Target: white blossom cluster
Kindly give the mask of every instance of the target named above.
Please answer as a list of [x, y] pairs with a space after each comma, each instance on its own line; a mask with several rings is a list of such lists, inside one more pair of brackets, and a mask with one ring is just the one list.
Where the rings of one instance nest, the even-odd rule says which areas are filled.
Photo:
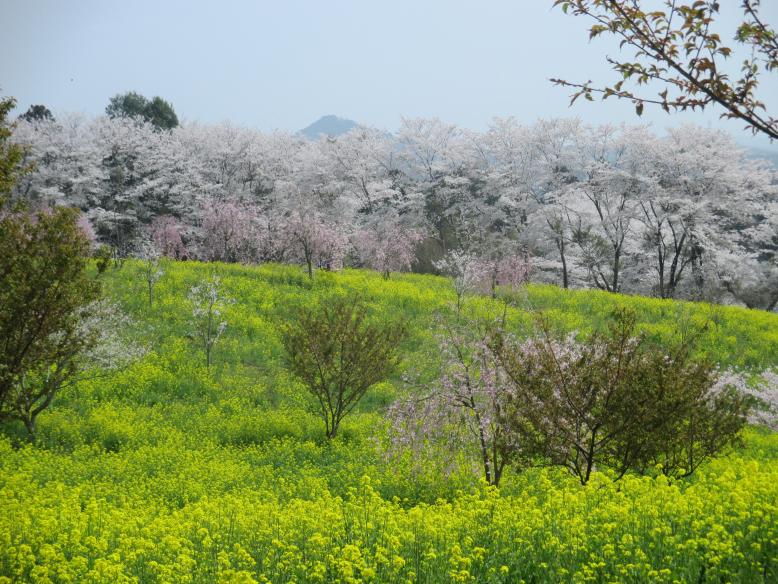
[[[431, 271], [449, 251], [485, 260], [526, 253], [533, 258], [533, 278], [562, 284], [653, 295], [737, 303], [770, 311], [778, 307], [778, 254], [773, 241], [778, 228], [778, 174], [769, 164], [751, 159], [723, 132], [691, 126], [675, 128], [660, 136], [641, 126], [588, 126], [576, 120], [552, 119], [524, 125], [513, 118], [496, 118], [485, 132], [474, 132], [431, 118], [404, 119], [395, 134], [361, 126], [340, 136], [312, 141], [288, 132], [263, 133], [230, 125], [187, 124], [166, 132], [129, 119], [87, 118], [66, 115], [57, 120], [17, 123], [14, 139], [29, 146], [29, 158], [36, 170], [20, 180], [14, 195], [39, 203], [75, 205], [85, 211], [97, 242], [113, 245], [120, 254], [137, 254], [143, 240], [151, 239], [164, 256], [235, 262], [288, 261], [334, 267], [345, 264]], [[461, 284], [466, 287], [470, 276], [463, 274]]]

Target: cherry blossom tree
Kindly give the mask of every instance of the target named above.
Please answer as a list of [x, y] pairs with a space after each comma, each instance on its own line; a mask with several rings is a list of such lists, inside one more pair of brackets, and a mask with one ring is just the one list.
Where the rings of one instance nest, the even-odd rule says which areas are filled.
[[75, 333], [79, 340], [68, 344], [62, 344], [60, 350], [41, 368], [28, 371], [19, 376], [4, 399], [0, 415], [0, 419], [18, 420], [23, 423], [31, 440], [35, 440], [38, 417], [51, 406], [57, 396], [65, 389], [83, 381], [107, 376], [127, 367], [145, 355], [147, 349], [130, 338], [127, 332], [133, 329], [134, 322], [114, 303], [101, 298], [78, 309]]
[[213, 201], [206, 206], [203, 216], [201, 250], [203, 256], [210, 261], [240, 262], [247, 263], [254, 261], [259, 258], [264, 244], [263, 239], [262, 218], [256, 208], [233, 201], [225, 201], [219, 202]]
[[570, 286], [570, 276], [571, 266], [569, 265], [573, 240], [572, 228], [574, 221], [569, 210], [566, 206], [563, 198], [555, 193], [546, 197], [546, 203], [539, 212], [532, 217], [531, 226], [537, 234], [534, 247], [541, 250], [545, 257], [556, 256], [548, 261], [552, 270], [556, 271], [560, 274], [562, 287], [566, 289]]
[[691, 271], [706, 261], [713, 264], [720, 263], [723, 256], [759, 249], [761, 254], [770, 248], [769, 238], [777, 231], [768, 227], [775, 212], [771, 210], [769, 201], [776, 188], [773, 184], [775, 173], [762, 163], [747, 159], [742, 149], [724, 132], [688, 125], [669, 130], [664, 138], [650, 138], [643, 141], [644, 173], [650, 182], [650, 188], [644, 190], [640, 196], [638, 220], [642, 225], [643, 246], [647, 253], [647, 260], [656, 276], [655, 292], [661, 297], [675, 297], [683, 289]]
[[456, 297], [456, 310], [459, 315], [466, 295], [483, 291], [485, 276], [483, 264], [475, 254], [460, 250], [452, 250], [434, 265], [442, 274], [451, 277]]
[[491, 178], [497, 189], [514, 199], [522, 200], [530, 195], [534, 195], [533, 188], [537, 180], [540, 153], [531, 127], [521, 125], [514, 117], [507, 118], [494, 118], [483, 138], [484, 146], [483, 157], [492, 170]]
[[748, 308], [772, 311], [778, 307], [778, 265], [759, 261], [753, 254], [733, 253], [719, 253], [717, 260], [717, 273], [719, 281], [725, 292], [731, 296], [736, 302], [744, 305]]
[[227, 327], [227, 322], [224, 316], [225, 308], [230, 304], [235, 303], [233, 299], [225, 294], [220, 278], [214, 274], [210, 278], [190, 288], [186, 296], [192, 308], [190, 323], [192, 337], [204, 351], [206, 358], [206, 367], [210, 367], [212, 363], [212, 350], [221, 338]]
[[391, 272], [398, 272], [409, 271], [415, 259], [415, 250], [417, 246], [424, 238], [421, 232], [406, 227], [395, 221], [385, 219], [356, 233], [354, 238], [358, 254], [363, 264], [381, 273], [385, 279], [389, 278]]
[[486, 288], [493, 298], [497, 297], [498, 288], [516, 289], [529, 281], [532, 267], [529, 255], [524, 254], [499, 255], [493, 259], [481, 259], [481, 266], [480, 271], [485, 279], [481, 286]]
[[[123, 257], [139, 254], [149, 236], [163, 256], [235, 262], [286, 261], [305, 264], [312, 275], [315, 267], [340, 267], [349, 257], [346, 236], [353, 232], [357, 263], [377, 267], [390, 264], [429, 273], [450, 249], [466, 250], [475, 260], [495, 260], [525, 250], [532, 255], [536, 278], [569, 287], [594, 286], [607, 290], [745, 304], [769, 309], [778, 226], [776, 169], [751, 159], [724, 133], [685, 125], [658, 136], [641, 127], [589, 127], [576, 120], [550, 119], [524, 125], [511, 118], [496, 118], [486, 132], [467, 131], [436, 119], [405, 119], [395, 136], [372, 128], [358, 128], [346, 135], [313, 141], [285, 132], [264, 133], [227, 124], [185, 123], [165, 133], [136, 120], [64, 115], [54, 120], [19, 120], [12, 129], [14, 141], [25, 145], [23, 164], [34, 164], [34, 171], [20, 177], [10, 197], [35, 207], [68, 206], [80, 208], [93, 228], [97, 244], [109, 245], [120, 266]], [[405, 247], [408, 237], [392, 230], [400, 219], [404, 230], [425, 233], [425, 239]]]
[[169, 215], [154, 217], [149, 228], [149, 233], [156, 250], [161, 256], [177, 259], [186, 259], [188, 256], [188, 252], [182, 238], [183, 225], [174, 217]]
[[395, 170], [395, 154], [393, 145], [385, 133], [371, 128], [359, 127], [341, 136], [322, 139], [319, 144], [334, 179], [339, 182], [345, 196], [357, 201], [359, 206], [369, 213], [375, 211], [378, 206], [394, 200], [399, 194], [391, 178]]
[[34, 165], [34, 171], [21, 178], [15, 188], [14, 197], [32, 204], [54, 205], [63, 204], [84, 209], [91, 208], [102, 190], [105, 177], [94, 122], [81, 116], [70, 115], [62, 117], [59, 121], [47, 120], [32, 122], [19, 120], [14, 129], [14, 141], [26, 145], [26, 161]]
[[542, 204], [543, 194], [540, 180], [542, 165], [541, 153], [532, 127], [521, 125], [513, 118], [495, 118], [486, 133], [482, 135], [468, 133], [469, 141], [475, 150], [481, 171], [480, 176], [486, 185], [484, 190], [492, 195], [484, 198], [480, 211], [490, 216], [488, 229], [511, 239], [524, 238], [529, 235], [528, 231], [531, 215], [539, 210]]
[[97, 237], [91, 224], [88, 218], [85, 214], [81, 213], [78, 217], [77, 221], [77, 225], [79, 229], [83, 232], [90, 244], [93, 249], [97, 241]]
[[586, 269], [593, 284], [598, 288], [612, 292], [618, 292], [622, 289], [624, 272], [633, 249], [638, 200], [646, 181], [640, 167], [641, 161], [640, 148], [641, 138], [639, 129], [626, 134], [610, 126], [603, 126], [591, 132], [579, 145], [583, 179], [571, 185], [566, 202], [572, 240], [580, 249], [580, 261]]
[[275, 242], [280, 248], [285, 259], [304, 263], [309, 277], [313, 278], [315, 268], [321, 268], [335, 270], [342, 268], [344, 259], [348, 249], [349, 239], [347, 231], [335, 221], [329, 220], [320, 212], [311, 208], [307, 209], [295, 208], [283, 218], [279, 241]]
[[448, 173], [459, 164], [463, 157], [464, 147], [461, 130], [455, 125], [447, 124], [436, 118], [403, 118], [398, 134], [398, 141], [403, 147], [399, 154], [412, 175], [419, 176], [422, 180], [433, 181], [443, 175]]
[[650, 343], [645, 336], [637, 333], [635, 314], [622, 308], [611, 314], [606, 330], [599, 330], [580, 340], [573, 334], [561, 340], [553, 333], [547, 319], [540, 317], [538, 335], [519, 341], [504, 335], [494, 336], [490, 344], [512, 385], [503, 404], [506, 428], [537, 462], [566, 468], [585, 485], [595, 470], [611, 469], [617, 480], [630, 471], [645, 473], [659, 468], [665, 475], [680, 478], [691, 475], [700, 465], [736, 443], [751, 406], [745, 396], [727, 388], [715, 389], [718, 372], [711, 363], [694, 357], [699, 332], [680, 334], [681, 340], [668, 342], [662, 346]]
[[154, 288], [157, 282], [161, 279], [164, 274], [164, 270], [160, 267], [160, 255], [151, 242], [148, 242], [144, 247], [144, 251], [140, 254], [141, 266], [141, 274], [147, 288], [149, 307], [153, 306], [154, 292]]
[[575, 147], [582, 139], [585, 129], [578, 120], [547, 119], [538, 121], [529, 131], [528, 137], [533, 153], [533, 164], [527, 173], [528, 181], [527, 188], [535, 200], [542, 203], [533, 216], [528, 218], [528, 227], [534, 238], [530, 241], [533, 247], [553, 257], [551, 267], [560, 273], [562, 286], [567, 289], [573, 280], [572, 275], [575, 265], [575, 251], [572, 238], [575, 221], [567, 202], [572, 184], [580, 180], [577, 171], [579, 157]]
[[90, 131], [94, 137], [96, 149], [102, 157], [97, 168], [100, 178], [100, 188], [87, 203], [98, 212], [92, 215], [93, 223], [102, 239], [113, 246], [120, 257], [126, 257], [138, 251], [144, 240], [143, 225], [145, 211], [142, 201], [146, 181], [150, 179], [142, 163], [159, 147], [160, 135], [151, 124], [129, 119], [96, 118], [91, 125]]
[[755, 402], [749, 413], [749, 424], [762, 425], [773, 431], [778, 431], [778, 372], [774, 370], [768, 370], [756, 375], [729, 370], [722, 373], [718, 379], [714, 388], [714, 392], [719, 393], [731, 388], [744, 395], [752, 398]]
[[456, 446], [476, 455], [486, 483], [497, 486], [507, 465], [517, 454], [518, 449], [503, 422], [501, 409], [509, 384], [504, 372], [488, 346], [489, 333], [483, 330], [474, 334], [480, 328], [476, 323], [468, 322], [458, 326], [444, 325], [438, 339], [438, 348], [442, 361], [439, 373], [433, 380], [420, 384], [414, 383], [407, 396], [395, 402], [389, 409], [390, 429], [390, 444], [395, 454], [410, 449], [417, 458], [430, 457], [435, 446], [443, 449], [444, 457], [449, 458]]

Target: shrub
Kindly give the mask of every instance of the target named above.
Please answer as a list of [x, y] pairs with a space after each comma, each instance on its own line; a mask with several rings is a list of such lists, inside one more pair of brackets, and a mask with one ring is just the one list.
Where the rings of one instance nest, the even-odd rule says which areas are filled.
[[283, 339], [288, 367], [305, 385], [310, 393], [317, 399], [328, 439], [335, 438], [340, 423], [372, 386], [387, 378], [399, 362], [398, 346], [405, 334], [404, 324], [372, 322], [368, 320], [367, 308], [363, 300], [357, 297], [343, 297], [315, 309], [300, 308], [295, 323], [285, 326]]
[[3, 341], [0, 351], [0, 419], [16, 419], [23, 422], [32, 436], [35, 431], [35, 417], [48, 407], [60, 387], [76, 373], [78, 357], [96, 343], [96, 335], [81, 326], [89, 305], [100, 296], [100, 288], [97, 282], [87, 276], [84, 269], [90, 245], [77, 223], [77, 210], [59, 208], [32, 213], [22, 209], [0, 215], [0, 337]]
[[655, 467], [674, 477], [688, 476], [702, 463], [737, 441], [738, 433], [745, 424], [750, 402], [746, 396], [729, 388], [716, 392], [717, 370], [708, 360], [692, 358], [696, 334], [689, 335], [662, 348], [648, 343], [645, 337], [637, 334], [634, 312], [618, 308], [612, 315], [606, 331], [593, 333], [580, 343], [570, 336], [562, 340], [554, 338], [546, 321], [540, 319], [540, 334], [520, 344], [498, 332], [492, 337], [491, 346], [513, 384], [505, 409], [506, 422], [524, 449], [534, 453], [540, 462], [565, 467], [585, 485], [595, 468], [609, 468], [619, 478], [629, 471], [644, 473]]

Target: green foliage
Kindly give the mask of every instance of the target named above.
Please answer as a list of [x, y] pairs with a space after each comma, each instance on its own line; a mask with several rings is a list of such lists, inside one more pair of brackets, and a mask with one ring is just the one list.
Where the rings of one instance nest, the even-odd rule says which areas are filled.
[[746, 421], [750, 400], [734, 391], [713, 392], [717, 370], [709, 360], [691, 358], [698, 331], [680, 340], [660, 346], [648, 344], [645, 337], [637, 335], [635, 316], [631, 310], [618, 309], [613, 314], [605, 332], [596, 331], [580, 341], [554, 338], [541, 316], [539, 336], [523, 342], [508, 340], [501, 331], [492, 336], [491, 344], [513, 384], [507, 395], [505, 418], [515, 442], [529, 460], [568, 468], [584, 485], [588, 482], [594, 469], [612, 469], [618, 479], [629, 471], [645, 473], [658, 465], [666, 475], [687, 477], [703, 463], [735, 443]]
[[29, 122], [48, 121], [54, 121], [54, 117], [50, 110], [46, 106], [38, 104], [39, 105], [31, 105], [25, 113], [19, 117]]
[[331, 439], [335, 437], [341, 422], [357, 405], [371, 387], [386, 379], [399, 362], [398, 346], [405, 333], [404, 325], [369, 322], [367, 308], [360, 298], [347, 296], [335, 298], [323, 305], [310, 309], [300, 309], [293, 322], [283, 326], [287, 365], [292, 372], [302, 380], [308, 390], [318, 400], [321, 415], [325, 423], [326, 436]]
[[66, 207], [32, 213], [20, 210], [0, 216], [0, 336], [3, 340], [0, 350], [0, 418], [18, 419], [24, 422], [30, 434], [34, 434], [36, 416], [49, 406], [56, 392], [75, 372], [74, 358], [97, 341], [93, 336], [85, 334], [80, 325], [84, 308], [100, 296], [100, 285], [84, 272], [90, 244], [76, 222], [78, 211]]
[[12, 128], [8, 121], [8, 117], [16, 102], [13, 98], [0, 98], [0, 212], [5, 205], [13, 187], [21, 176], [30, 171], [30, 167], [24, 165], [25, 150], [22, 146], [11, 142]]
[[[108, 378], [86, 380], [61, 392], [53, 407], [40, 417], [36, 446], [17, 444], [16, 426], [1, 426], [7, 437], [0, 438], [0, 581], [145, 582], [453, 582], [707, 581], [768, 582], [778, 578], [778, 439], [775, 434], [749, 428], [743, 434], [745, 449], [713, 460], [685, 481], [628, 475], [616, 484], [606, 473], [595, 473], [586, 487], [557, 469], [534, 469], [521, 474], [507, 470], [497, 491], [479, 483], [478, 461], [452, 451], [449, 474], [432, 473], [409, 457], [387, 460], [380, 445], [386, 426], [382, 409], [392, 401], [405, 373], [433, 374], [438, 368], [434, 331], [435, 313], [446, 315], [456, 296], [445, 278], [407, 274], [384, 280], [379, 273], [356, 270], [319, 274], [311, 282], [300, 267], [276, 265], [256, 267], [171, 261], [155, 287], [154, 306], [149, 306], [142, 262], [127, 261], [121, 270], [108, 270], [99, 277], [107, 294], [143, 325], [139, 332], [153, 348], [142, 360]], [[292, 322], [300, 307], [313, 308], [349, 294], [360, 294], [368, 305], [370, 322], [405, 321], [409, 332], [399, 348], [404, 358], [395, 375], [368, 392], [342, 424], [336, 440], [325, 439], [314, 401], [287, 368], [279, 322]], [[593, 292], [567, 292], [553, 287], [531, 286], [507, 306], [506, 327], [528, 333], [533, 324], [523, 307], [543, 308], [559, 332], [600, 330], [617, 304], [631, 306], [648, 341], [671, 339], [680, 314], [692, 324], [715, 320], [699, 340], [698, 351], [724, 367], [763, 369], [778, 363], [778, 316], [759, 311], [670, 302]], [[233, 303], [223, 309], [230, 328], [215, 348], [214, 365], [207, 369], [199, 347], [188, 341], [191, 307], [186, 298], [188, 289], [208, 278], [216, 269]], [[502, 303], [474, 296], [462, 308], [467, 317], [493, 318], [502, 314]]]
[[171, 129], [178, 126], [179, 122], [172, 105], [157, 95], [148, 102], [143, 116], [154, 126], [161, 129]]
[[171, 129], [179, 126], [179, 121], [171, 104], [158, 96], [149, 100], [145, 97], [135, 92], [128, 92], [124, 94], [118, 94], [110, 99], [109, 104], [106, 108], [106, 113], [110, 118], [123, 117], [141, 119], [151, 124], [158, 129]]
[[107, 270], [114, 256], [114, 252], [110, 246], [102, 243], [95, 251], [93, 255], [98, 274], [101, 274]]
[[10, 143], [11, 131], [5, 120], [14, 103], [11, 98], [0, 101], [0, 420], [15, 419], [24, 423], [30, 435], [34, 435], [37, 416], [48, 407], [61, 386], [76, 372], [75, 358], [97, 341], [93, 336], [84, 333], [80, 326], [84, 308], [99, 297], [100, 286], [84, 272], [89, 250], [89, 241], [77, 224], [78, 210], [62, 208], [32, 212], [17, 204], [12, 206], [7, 199], [15, 182], [26, 170], [22, 164], [24, 152], [19, 146]]

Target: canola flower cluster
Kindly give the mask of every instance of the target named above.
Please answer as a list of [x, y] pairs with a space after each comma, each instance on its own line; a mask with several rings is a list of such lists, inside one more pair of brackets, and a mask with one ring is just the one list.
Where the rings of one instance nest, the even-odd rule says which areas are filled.
[[[110, 296], [146, 327], [140, 333], [154, 342], [143, 360], [111, 377], [84, 382], [60, 396], [52, 409], [41, 416], [38, 443], [25, 446], [17, 427], [3, 426], [0, 438], [0, 582], [72, 583], [459, 582], [778, 582], [778, 434], [752, 427], [744, 434], [745, 449], [715, 460], [686, 481], [630, 476], [615, 482], [600, 473], [584, 488], [564, 472], [555, 469], [509, 470], [498, 490], [480, 483], [465, 454], [449, 475], [407, 457], [382, 457], [383, 410], [394, 400], [397, 378], [373, 389], [333, 443], [328, 442], [299, 385], [284, 369], [275, 320], [291, 317], [293, 305], [317, 302], [346, 289], [363, 291], [379, 314], [403, 315], [414, 328], [403, 350], [417, 369], [434, 362], [431, 321], [453, 298], [450, 283], [441, 278], [410, 275], [385, 280], [370, 272], [319, 273], [312, 282], [297, 268], [278, 266], [248, 267], [189, 263], [164, 265], [152, 308], [148, 306], [137, 264], [103, 274]], [[702, 348], [725, 368], [761, 370], [778, 362], [778, 316], [732, 308], [714, 309], [705, 306], [534, 286], [523, 292], [507, 315], [516, 330], [530, 323], [523, 306], [543, 307], [561, 330], [586, 329], [602, 319], [617, 300], [635, 307], [648, 333], [663, 338], [680, 315], [697, 323], [713, 319]], [[209, 369], [188, 337], [186, 290], [216, 269], [235, 303], [226, 309], [227, 328]], [[492, 299], [473, 298], [466, 309], [484, 315], [496, 309]]]
[[180, 506], [167, 506], [121, 489], [111, 498], [91, 496], [89, 484], [70, 487], [56, 480], [41, 485], [20, 468], [10, 476], [4, 471], [0, 502], [0, 582], [301, 582], [731, 582], [773, 582], [778, 578], [778, 474], [775, 463], [731, 458], [686, 487], [661, 478], [629, 477], [616, 484], [601, 476], [587, 487], [560, 480], [548, 471], [535, 473], [519, 494], [505, 494], [486, 486], [443, 500], [406, 506], [398, 498], [386, 499], [367, 475], [340, 497], [324, 490], [306, 498], [264, 490], [244, 489], [203, 497]]

